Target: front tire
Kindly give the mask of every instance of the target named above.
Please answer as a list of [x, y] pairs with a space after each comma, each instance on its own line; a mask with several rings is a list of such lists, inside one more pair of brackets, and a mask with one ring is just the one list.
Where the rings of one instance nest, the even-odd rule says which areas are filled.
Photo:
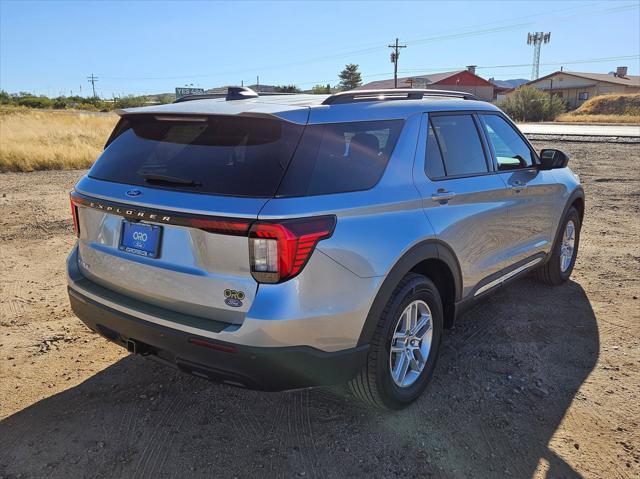
[[443, 326], [443, 310], [440, 295], [436, 286], [429, 278], [410, 272], [396, 287], [382, 313], [371, 341], [366, 363], [358, 374], [349, 384], [349, 388], [353, 395], [368, 404], [379, 408], [397, 410], [405, 407], [419, 397], [429, 383], [435, 368], [441, 342]]
[[574, 268], [578, 250], [581, 226], [580, 216], [576, 208], [571, 207], [567, 212], [563, 220], [561, 229], [558, 237], [555, 242], [551, 256], [545, 264], [537, 269], [535, 273], [537, 280], [545, 284], [552, 286], [560, 285], [568, 280]]

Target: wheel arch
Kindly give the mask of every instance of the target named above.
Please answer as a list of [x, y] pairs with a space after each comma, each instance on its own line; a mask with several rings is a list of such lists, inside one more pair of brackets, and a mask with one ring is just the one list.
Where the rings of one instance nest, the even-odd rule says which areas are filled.
[[376, 325], [395, 288], [406, 274], [412, 272], [424, 275], [433, 281], [438, 288], [443, 302], [444, 321], [445, 327], [452, 327], [455, 316], [455, 303], [460, 300], [462, 289], [462, 279], [460, 267], [457, 258], [449, 246], [439, 240], [427, 240], [414, 246], [404, 253], [391, 269], [380, 287], [367, 316], [357, 345], [368, 344], [375, 330]]
[[582, 224], [584, 216], [585, 208], [585, 204], [584, 193], [572, 197], [572, 199], [571, 206], [575, 207], [577, 210], [579, 214], [580, 219], [580, 223]]
[[585, 210], [585, 196], [583, 188], [578, 186], [570, 195], [559, 218], [556, 228], [555, 236], [553, 238], [553, 244], [549, 254], [547, 256], [547, 261], [551, 256], [551, 252], [553, 252], [557, 243], [560, 239], [562, 232], [563, 221], [571, 207], [575, 207], [578, 212], [580, 220], [580, 227], [582, 227]]

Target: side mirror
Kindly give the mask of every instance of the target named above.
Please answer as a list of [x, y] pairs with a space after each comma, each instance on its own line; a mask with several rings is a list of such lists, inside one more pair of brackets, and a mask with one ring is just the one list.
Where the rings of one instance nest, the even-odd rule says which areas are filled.
[[541, 163], [539, 167], [540, 170], [549, 170], [553, 169], [564, 168], [568, 165], [569, 159], [569, 155], [560, 150], [556, 149], [542, 149], [540, 155]]

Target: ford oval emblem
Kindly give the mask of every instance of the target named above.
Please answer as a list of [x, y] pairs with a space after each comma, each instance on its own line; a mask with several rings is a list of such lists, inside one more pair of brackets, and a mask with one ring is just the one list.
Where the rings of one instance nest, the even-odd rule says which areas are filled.
[[140, 196], [142, 193], [142, 191], [135, 189], [131, 189], [133, 190], [128, 190], [126, 193], [127, 196], [134, 197]]

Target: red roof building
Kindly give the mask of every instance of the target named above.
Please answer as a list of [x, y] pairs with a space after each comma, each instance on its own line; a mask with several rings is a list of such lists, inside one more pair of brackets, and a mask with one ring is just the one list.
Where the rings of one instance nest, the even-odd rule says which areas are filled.
[[[494, 99], [494, 93], [495, 85], [475, 74], [475, 67], [471, 66], [465, 70], [398, 78], [397, 88], [412, 88], [446, 90], [461, 91], [470, 93], [476, 95], [480, 100], [490, 101]], [[377, 89], [385, 89], [394, 88], [394, 79], [369, 82], [356, 88], [356, 90]]]

